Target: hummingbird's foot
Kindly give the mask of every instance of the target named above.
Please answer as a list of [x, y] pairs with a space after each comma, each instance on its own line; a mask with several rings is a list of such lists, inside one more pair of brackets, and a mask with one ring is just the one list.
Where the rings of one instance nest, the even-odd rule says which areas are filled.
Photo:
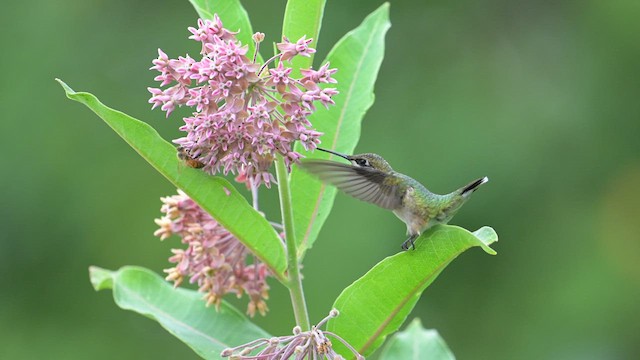
[[405, 251], [409, 249], [410, 245], [415, 251], [415, 246], [414, 241], [419, 235], [420, 234], [416, 234], [412, 235], [404, 241], [401, 247]]

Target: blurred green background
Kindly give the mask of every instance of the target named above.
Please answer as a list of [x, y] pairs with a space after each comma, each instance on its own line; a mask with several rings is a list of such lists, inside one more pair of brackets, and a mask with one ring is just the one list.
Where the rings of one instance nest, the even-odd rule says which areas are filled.
[[[492, 178], [452, 222], [470, 229], [490, 224], [501, 235], [494, 258], [475, 248], [459, 257], [424, 294], [412, 315], [421, 317], [425, 326], [438, 329], [459, 359], [640, 359], [640, 89], [640, 2], [634, 0], [536, 1], [415, 1], [392, 1], [386, 54], [376, 86], [376, 103], [367, 114], [358, 150], [381, 153], [397, 170], [409, 174], [436, 192], [447, 192], [483, 175]], [[160, 205], [159, 197], [175, 193], [174, 187], [158, 174], [87, 108], [66, 99], [54, 77], [60, 77], [77, 91], [91, 91], [107, 104], [152, 124], [168, 139], [178, 137], [179, 117], [149, 110], [147, 86], [156, 86], [149, 68], [159, 46], [173, 57], [198, 51], [186, 28], [196, 24], [196, 14], [187, 1], [37, 1], [7, 4], [0, 15], [3, 77], [0, 94], [2, 105], [2, 205], [0, 243], [0, 359], [64, 358], [69, 359], [196, 358], [195, 354], [152, 321], [116, 307], [109, 292], [95, 293], [89, 283], [87, 269], [91, 264], [113, 269], [132, 263], [161, 272], [176, 240], [161, 242], [152, 236]], [[340, 194], [317, 244], [308, 254], [304, 268], [306, 292], [313, 322], [325, 316], [339, 292], [384, 257], [398, 252], [406, 228], [392, 214]], [[328, 2], [318, 49], [317, 65], [335, 42], [382, 2], [361, 0]], [[279, 39], [285, 1], [245, 1], [256, 31], [266, 32], [268, 43]], [[273, 334], [289, 333], [293, 325], [288, 295], [273, 281], [269, 316], [256, 321]], [[279, 217], [274, 191], [262, 196], [272, 203], [264, 208], [272, 218]]]

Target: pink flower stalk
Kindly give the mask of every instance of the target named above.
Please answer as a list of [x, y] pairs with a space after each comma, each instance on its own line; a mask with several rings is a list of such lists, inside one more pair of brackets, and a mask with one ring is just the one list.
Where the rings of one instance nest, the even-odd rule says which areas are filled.
[[[179, 189], [177, 195], [161, 198], [163, 204], [160, 211], [165, 215], [155, 221], [160, 228], [153, 234], [163, 240], [172, 235], [177, 235], [182, 238], [182, 243], [187, 245], [187, 249], [172, 249], [173, 255], [168, 260], [176, 265], [164, 271], [169, 275], [165, 278], [173, 282], [176, 287], [180, 285], [186, 276], [191, 283], [197, 283], [208, 306], [213, 304], [218, 308], [224, 295], [233, 293], [240, 297], [244, 294], [248, 294], [249, 300], [247, 312], [252, 317], [257, 311], [264, 316], [268, 309], [265, 301], [268, 297], [269, 286], [266, 281], [269, 272], [266, 265], [251, 255], [248, 249], [198, 205]], [[247, 264], [248, 257], [252, 260], [252, 264]]]
[[[257, 49], [251, 60], [247, 56], [248, 47], [241, 44], [236, 38], [236, 33], [225, 29], [217, 14], [213, 20], [198, 20], [198, 28], [189, 28], [190, 38], [201, 43], [201, 59], [197, 61], [188, 56], [171, 59], [161, 50], [151, 69], [161, 72], [155, 78], [163, 88], [148, 88], [152, 95], [149, 102], [167, 112], [167, 118], [178, 106], [188, 106], [194, 108], [192, 116], [184, 117], [184, 125], [179, 128], [187, 134], [173, 141], [204, 165], [203, 170], [213, 175], [220, 172], [245, 174], [257, 187], [262, 183], [269, 187], [274, 178], [268, 171], [278, 153], [282, 155], [288, 169], [303, 156], [293, 150], [294, 141], [300, 141], [306, 150], [315, 149], [320, 142], [319, 137], [323, 134], [312, 129], [308, 118], [316, 109], [315, 104], [319, 103], [326, 107], [334, 104], [332, 97], [338, 93], [335, 88], [320, 88], [319, 84], [337, 83], [331, 76], [338, 70], [329, 68], [329, 62], [317, 70], [301, 68], [302, 78], [291, 78], [292, 68], [284, 65], [296, 56], [311, 56], [316, 50], [308, 46], [313, 40], [303, 37], [293, 44], [286, 38], [276, 46], [280, 52], [263, 64], [256, 63], [257, 51], [265, 34], [257, 33], [252, 36]], [[277, 65], [272, 68], [267, 67], [277, 60]]]
[[[319, 359], [344, 360], [345, 358], [338, 354], [333, 350], [331, 341], [326, 337], [328, 335], [342, 342], [352, 353], [357, 360], [364, 360], [365, 358], [343, 339], [337, 335], [331, 332], [321, 330], [320, 328], [331, 318], [337, 317], [340, 313], [334, 308], [329, 314], [309, 331], [303, 332], [297, 325], [293, 330], [293, 335], [284, 336], [267, 339], [258, 339], [243, 345], [238, 346], [234, 348], [228, 348], [222, 351], [221, 356], [237, 360], [285, 360], [293, 358], [297, 360], [308, 359]], [[251, 355], [254, 351], [258, 351], [257, 355]]]

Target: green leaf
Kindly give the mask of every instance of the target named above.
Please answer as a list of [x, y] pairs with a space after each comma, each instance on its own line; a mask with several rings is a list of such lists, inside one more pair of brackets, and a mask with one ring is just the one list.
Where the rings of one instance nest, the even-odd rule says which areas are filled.
[[412, 359], [449, 360], [455, 360], [455, 357], [445, 342], [436, 330], [428, 330], [423, 328], [419, 319], [415, 318], [411, 323], [404, 331], [394, 334], [384, 347], [379, 360]]
[[[331, 66], [339, 69], [335, 76], [340, 94], [335, 96], [336, 105], [328, 109], [320, 108], [310, 117], [315, 129], [324, 133], [322, 147], [345, 153], [352, 153], [360, 137], [361, 122], [367, 110], [374, 102], [374, 85], [384, 54], [384, 37], [390, 25], [388, 18], [389, 14], [389, 5], [385, 3], [367, 17], [360, 26], [348, 33], [336, 44], [327, 57], [326, 61], [330, 61]], [[291, 175], [291, 184], [296, 237], [300, 257], [313, 244], [332, 207], [336, 192], [335, 187], [327, 186], [295, 166]], [[328, 154], [318, 151], [313, 154], [313, 158], [329, 158]], [[297, 143], [296, 151], [304, 153], [302, 146]]]
[[[313, 48], [318, 48], [319, 33], [322, 21], [326, 0], [288, 0], [286, 6], [282, 33], [293, 43], [305, 35], [307, 39], [312, 37], [315, 41], [311, 44]], [[290, 77], [296, 78], [300, 77], [300, 68], [310, 68], [313, 62], [313, 55], [309, 57], [295, 56], [291, 62], [293, 70]]]
[[[497, 235], [491, 227], [484, 227], [473, 233], [457, 226], [437, 225], [424, 232], [416, 241], [416, 250], [405, 251], [389, 257], [376, 264], [371, 270], [344, 290], [332, 306], [340, 311], [340, 316], [329, 321], [327, 329], [341, 336], [362, 354], [366, 356], [372, 353], [381, 345], [387, 335], [396, 331], [404, 321], [427, 286], [431, 284], [445, 267], [460, 254], [471, 247], [478, 246], [488, 253], [493, 255], [497, 253], [488, 246], [497, 240]], [[348, 354], [341, 344], [335, 344], [336, 351]]]
[[[249, 49], [246, 55], [250, 58], [254, 55], [255, 47], [252, 38], [253, 32], [250, 20], [248, 14], [242, 5], [239, 0], [189, 0], [201, 19], [206, 19], [213, 20], [214, 14], [218, 14], [225, 28], [231, 31], [240, 31], [236, 36], [244, 45], [248, 45]], [[263, 61], [260, 55], [258, 54], [257, 62], [262, 63]]]
[[155, 320], [170, 333], [178, 338], [190, 347], [199, 355], [207, 359], [223, 359], [218, 355], [225, 349], [243, 344], [259, 338], [271, 338], [269, 334], [254, 324], [235, 308], [223, 301], [218, 311], [213, 307], [206, 307], [201, 294], [195, 291], [178, 288], [174, 288], [158, 275], [145, 268], [128, 266], [115, 271], [111, 271], [97, 267], [90, 267], [90, 278], [95, 290], [113, 289], [113, 296], [117, 305], [123, 309], [133, 311]]
[[268, 221], [248, 203], [246, 199], [225, 178], [210, 176], [201, 171], [187, 167], [177, 159], [175, 147], [160, 137], [156, 130], [147, 124], [106, 106], [90, 93], [75, 92], [62, 81], [58, 80], [64, 89], [68, 98], [84, 104], [97, 114], [102, 119], [146, 160], [170, 181], [188, 195], [238, 239], [269, 267], [275, 276], [283, 282], [285, 278], [286, 261], [284, 247], [280, 238]]

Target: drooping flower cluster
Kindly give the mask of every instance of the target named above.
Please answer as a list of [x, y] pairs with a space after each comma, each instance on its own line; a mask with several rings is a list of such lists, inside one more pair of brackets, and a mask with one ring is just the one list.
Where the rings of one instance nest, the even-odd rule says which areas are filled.
[[[222, 357], [229, 357], [234, 360], [286, 360], [292, 357], [297, 360], [308, 359], [317, 359], [344, 360], [344, 358], [333, 350], [331, 341], [325, 336], [328, 335], [342, 342], [353, 354], [357, 360], [364, 360], [365, 358], [343, 339], [332, 332], [320, 330], [320, 328], [331, 318], [338, 316], [339, 312], [334, 308], [325, 319], [322, 320], [309, 331], [301, 331], [300, 327], [296, 326], [293, 330], [293, 335], [275, 337], [268, 339], [264, 338], [255, 340], [246, 344], [231, 348], [225, 349], [221, 354]], [[258, 351], [257, 355], [251, 355], [254, 351]]]
[[[307, 150], [316, 148], [321, 134], [311, 128], [308, 118], [316, 109], [317, 102], [327, 107], [333, 104], [332, 96], [338, 93], [335, 88], [321, 88], [319, 84], [337, 82], [331, 76], [337, 69], [330, 69], [328, 62], [318, 70], [301, 69], [302, 79], [291, 78], [292, 69], [284, 64], [296, 56], [309, 56], [316, 51], [308, 46], [312, 40], [303, 37], [294, 43], [285, 38], [277, 46], [279, 53], [261, 65], [255, 62], [260, 43], [264, 38], [264, 34], [258, 33], [253, 35], [256, 51], [251, 60], [247, 56], [248, 47], [241, 44], [236, 38], [237, 33], [226, 30], [216, 14], [213, 20], [198, 20], [198, 28], [189, 28], [190, 38], [200, 42], [202, 58], [198, 61], [188, 56], [170, 59], [161, 49], [152, 69], [157, 70], [161, 73], [155, 78], [162, 87], [173, 84], [166, 88], [148, 88], [152, 95], [149, 101], [154, 108], [158, 106], [169, 115], [178, 106], [184, 105], [195, 108], [193, 115], [184, 119], [185, 124], [180, 129], [187, 135], [173, 141], [186, 150], [189, 155], [204, 164], [203, 170], [211, 174], [222, 172], [243, 173], [257, 185], [265, 183], [268, 187], [273, 178], [268, 170], [278, 153], [282, 155], [288, 168], [302, 156], [293, 150], [293, 143], [298, 140]], [[277, 66], [268, 68], [275, 61]]]
[[[160, 211], [165, 215], [155, 221], [159, 228], [154, 234], [162, 240], [174, 234], [182, 238], [182, 242], [187, 245], [187, 249], [172, 249], [173, 255], [169, 260], [176, 265], [164, 271], [169, 275], [165, 278], [179, 287], [185, 277], [192, 283], [196, 282], [199, 286], [199, 291], [203, 292], [207, 305], [215, 304], [217, 308], [226, 293], [234, 293], [239, 297], [246, 293], [249, 298], [247, 313], [253, 317], [257, 311], [264, 315], [268, 309], [265, 301], [268, 297], [269, 287], [265, 279], [269, 274], [266, 265], [251, 255], [248, 249], [198, 205], [179, 189], [177, 195], [161, 198], [163, 204]], [[253, 259], [252, 264], [247, 263], [248, 258]]]

